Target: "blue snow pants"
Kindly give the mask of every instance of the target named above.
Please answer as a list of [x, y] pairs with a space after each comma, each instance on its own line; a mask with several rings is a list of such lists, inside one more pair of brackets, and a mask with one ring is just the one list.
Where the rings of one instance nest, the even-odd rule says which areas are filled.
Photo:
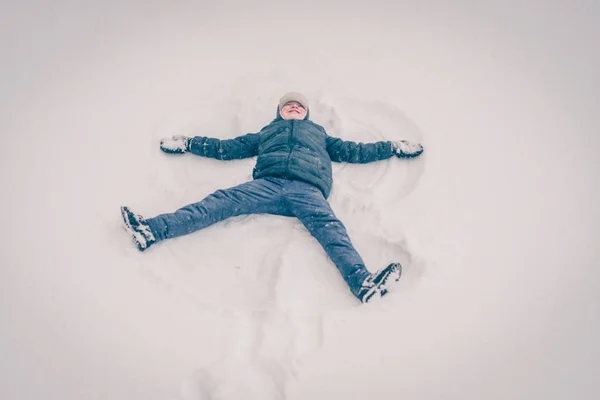
[[268, 177], [251, 181], [228, 189], [216, 191], [199, 202], [186, 206], [172, 213], [160, 215], [147, 221], [157, 241], [177, 237], [191, 233], [233, 216], [252, 214], [269, 214], [294, 217], [298, 218], [322, 246], [340, 272], [353, 294], [357, 295], [362, 282], [369, 274], [362, 259], [352, 244], [343, 223], [337, 218], [320, 190], [311, 184], [298, 181]]

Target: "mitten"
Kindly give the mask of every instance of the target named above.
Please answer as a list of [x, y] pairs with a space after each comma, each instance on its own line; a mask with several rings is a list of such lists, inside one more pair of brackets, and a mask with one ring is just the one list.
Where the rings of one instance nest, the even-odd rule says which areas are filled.
[[160, 143], [160, 147], [162, 151], [167, 153], [174, 154], [181, 154], [187, 152], [189, 149], [189, 145], [191, 138], [184, 136], [180, 135], [176, 135], [170, 138], [165, 138], [161, 139]]
[[405, 140], [396, 142], [392, 142], [392, 146], [394, 150], [395, 156], [402, 158], [410, 158], [419, 156], [423, 151], [423, 145], [416, 143], [411, 143]]

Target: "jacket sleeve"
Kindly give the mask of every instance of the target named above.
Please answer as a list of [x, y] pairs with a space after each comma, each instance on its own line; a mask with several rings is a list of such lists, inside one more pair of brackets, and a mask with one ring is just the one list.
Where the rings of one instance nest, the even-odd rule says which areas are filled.
[[371, 143], [358, 143], [351, 141], [345, 141], [341, 139], [328, 136], [326, 142], [327, 151], [332, 161], [337, 162], [360, 163], [367, 163], [390, 158], [395, 154], [392, 146], [392, 142], [388, 141], [382, 141]]
[[260, 141], [260, 135], [256, 133], [250, 133], [236, 138], [223, 140], [212, 138], [197, 136], [191, 139], [188, 148], [189, 152], [199, 156], [214, 158], [220, 160], [227, 160], [249, 158], [257, 155]]

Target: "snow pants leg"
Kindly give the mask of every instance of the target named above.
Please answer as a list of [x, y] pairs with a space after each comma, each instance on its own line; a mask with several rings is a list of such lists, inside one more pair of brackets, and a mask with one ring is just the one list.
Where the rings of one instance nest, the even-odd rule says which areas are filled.
[[296, 217], [301, 221], [315, 239], [319, 242], [344, 278], [353, 294], [357, 295], [362, 283], [369, 275], [362, 259], [352, 244], [343, 224], [335, 215], [321, 191], [314, 186], [307, 183], [276, 178], [264, 178], [245, 183], [232, 188], [217, 191], [198, 202], [184, 207], [172, 213], [160, 215], [146, 220], [157, 240], [173, 238], [191, 233], [209, 226], [230, 217], [249, 214], [270, 214]]
[[283, 215], [285, 206], [281, 201], [282, 180], [268, 178], [255, 180], [224, 190], [219, 190], [198, 202], [184, 207], [172, 213], [164, 214], [146, 220], [156, 239], [161, 240], [173, 238], [194, 232], [231, 217], [235, 216], [258, 213], [274, 214]]
[[362, 259], [354, 247], [343, 224], [336, 216], [320, 190], [313, 186], [299, 181], [289, 181], [284, 188], [284, 198], [288, 205], [291, 214], [300, 220], [315, 239], [319, 242], [335, 265], [348, 285], [353, 294], [357, 296], [362, 283], [370, 274], [365, 267]]

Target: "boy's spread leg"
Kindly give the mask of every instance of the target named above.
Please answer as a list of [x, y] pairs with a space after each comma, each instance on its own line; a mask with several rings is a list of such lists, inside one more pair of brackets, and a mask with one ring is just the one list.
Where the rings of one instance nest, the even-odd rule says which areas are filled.
[[281, 180], [267, 178], [254, 180], [225, 190], [219, 190], [198, 202], [184, 207], [172, 213], [164, 214], [147, 220], [157, 241], [176, 237], [191, 233], [233, 216], [257, 213], [264, 213], [277, 214], [281, 203], [278, 201], [281, 195]]
[[365, 267], [362, 259], [352, 244], [345, 228], [341, 221], [337, 218], [320, 190], [313, 186], [302, 182], [294, 181], [288, 181], [284, 189], [284, 197], [289, 206], [291, 213], [301, 221], [312, 235], [317, 239], [336, 266], [349, 286], [353, 294], [359, 297], [362, 283], [371, 275]]

